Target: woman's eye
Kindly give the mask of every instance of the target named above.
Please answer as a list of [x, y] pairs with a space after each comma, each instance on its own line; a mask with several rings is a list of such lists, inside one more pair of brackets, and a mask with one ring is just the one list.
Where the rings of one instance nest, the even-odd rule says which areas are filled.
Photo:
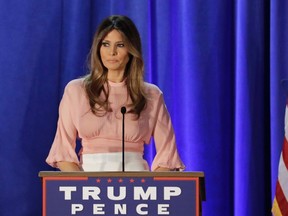
[[109, 43], [105, 42], [102, 42], [102, 46], [107, 47], [109, 46]]
[[120, 47], [124, 47], [125, 46], [124, 43], [123, 44], [119, 44], [116, 46]]

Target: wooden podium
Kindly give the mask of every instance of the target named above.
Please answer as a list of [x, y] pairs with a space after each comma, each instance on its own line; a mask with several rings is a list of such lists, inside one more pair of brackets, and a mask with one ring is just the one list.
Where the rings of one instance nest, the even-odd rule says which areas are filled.
[[42, 179], [43, 201], [42, 199], [43, 209], [43, 216], [86, 215], [84, 216], [99, 215], [127, 215], [131, 216], [142, 215], [157, 216], [155, 215], [188, 216], [202, 216], [202, 201], [206, 200], [204, 178], [204, 172], [62, 172], [58, 171], [54, 172], [41, 171], [38, 176]]

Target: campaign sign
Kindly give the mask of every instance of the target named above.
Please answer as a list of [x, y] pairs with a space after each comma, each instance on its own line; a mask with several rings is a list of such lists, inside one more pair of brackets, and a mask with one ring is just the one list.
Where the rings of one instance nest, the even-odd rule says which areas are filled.
[[131, 216], [144, 215], [156, 216], [154, 215], [189, 216], [199, 216], [199, 179], [195, 177], [134, 177], [136, 176], [118, 177], [65, 177], [58, 176], [54, 177], [43, 177], [43, 216], [61, 216], [76, 215], [78, 216], [105, 215], [109, 216], [114, 215], [127, 215]]

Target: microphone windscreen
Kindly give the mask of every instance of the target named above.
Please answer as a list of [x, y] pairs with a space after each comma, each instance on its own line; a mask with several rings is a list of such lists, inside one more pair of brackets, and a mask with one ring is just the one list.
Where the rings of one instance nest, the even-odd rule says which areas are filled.
[[124, 114], [126, 113], [126, 107], [122, 106], [124, 107], [121, 107], [121, 113]]

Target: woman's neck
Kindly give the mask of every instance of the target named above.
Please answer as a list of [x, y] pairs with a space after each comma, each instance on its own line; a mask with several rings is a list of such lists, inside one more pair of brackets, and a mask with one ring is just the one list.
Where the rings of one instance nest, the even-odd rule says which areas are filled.
[[123, 81], [124, 79], [124, 72], [118, 72], [114, 71], [112, 72], [108, 72], [108, 77], [107, 77], [109, 81], [116, 83], [119, 83]]

